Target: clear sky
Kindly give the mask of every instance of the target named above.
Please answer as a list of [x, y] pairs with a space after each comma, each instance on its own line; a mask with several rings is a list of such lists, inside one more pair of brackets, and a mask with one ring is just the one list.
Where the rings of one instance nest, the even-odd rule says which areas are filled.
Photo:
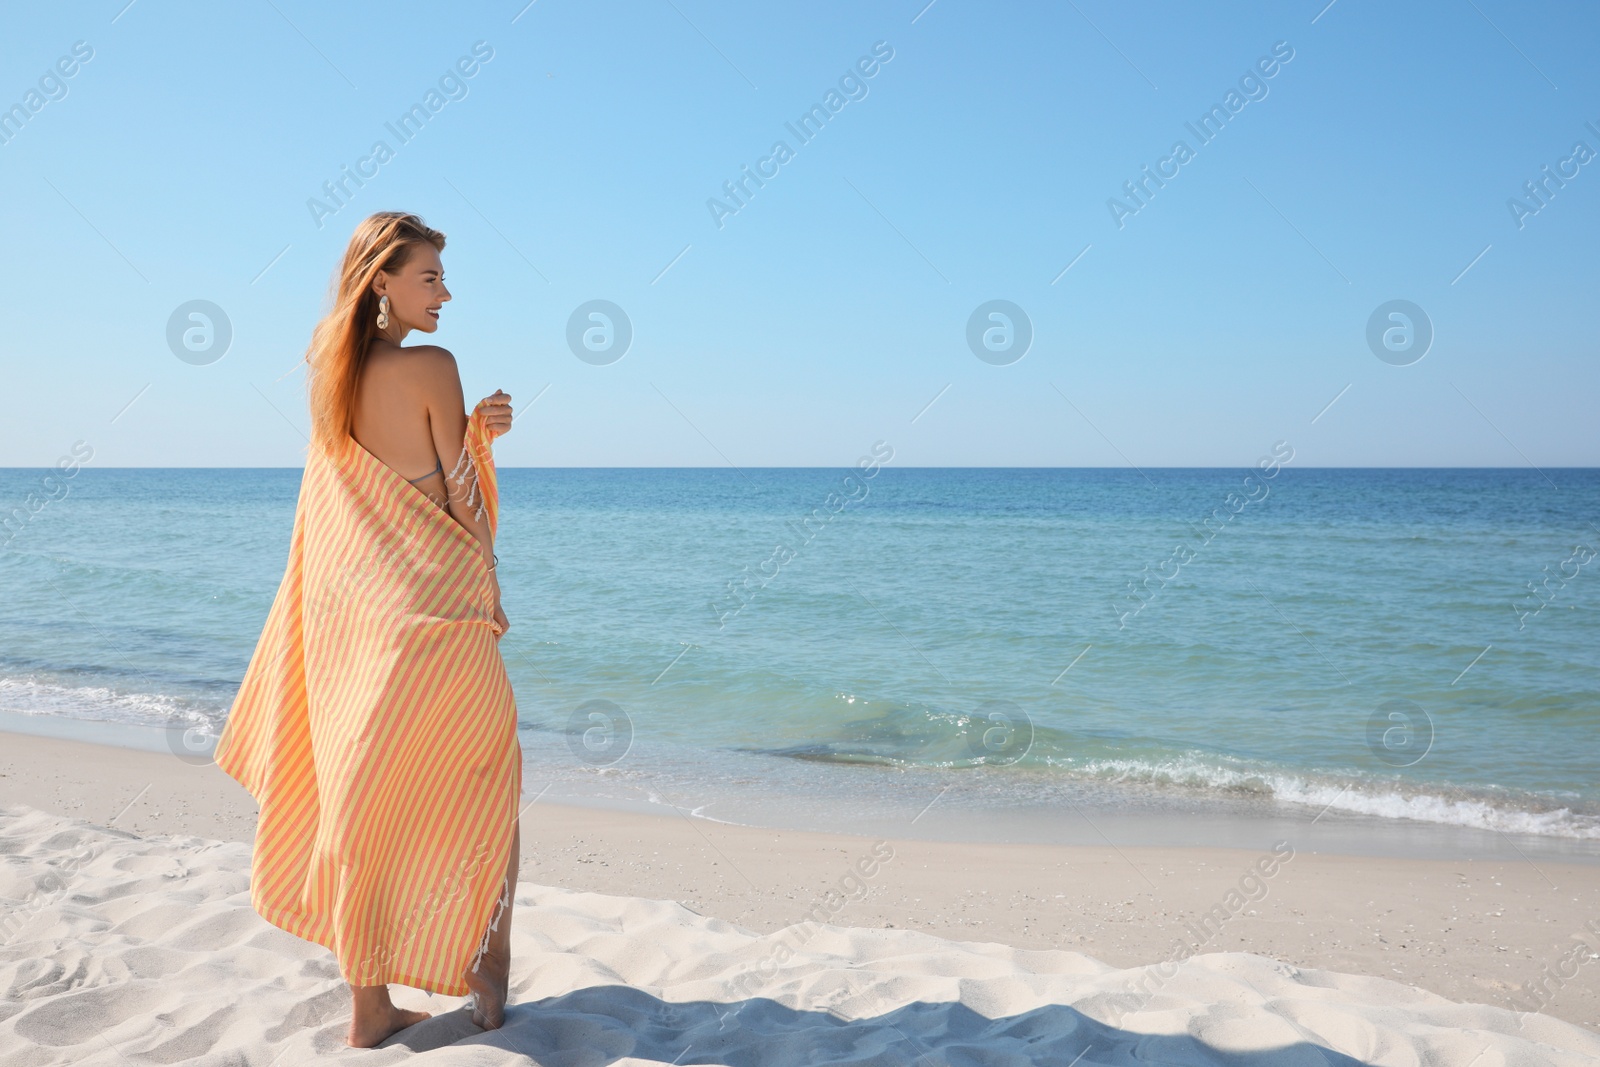
[[[445, 233], [450, 302], [434, 340], [455, 352], [471, 399], [505, 387], [524, 411], [497, 453], [506, 466], [846, 466], [884, 439], [901, 465], [1222, 466], [1249, 464], [1287, 440], [1299, 465], [1594, 465], [1600, 159], [1600, 11], [1594, 4], [1479, 0], [1240, 3], [983, 2], [735, 4], [704, 0], [340, 4], [271, 0], [219, 4], [113, 0], [8, 7], [1, 49], [0, 238], [6, 266], [0, 466], [47, 466], [85, 440], [99, 466], [298, 466], [307, 425], [299, 361], [352, 225], [376, 209], [414, 210]], [[595, 299], [621, 307], [633, 333], [626, 353], [579, 358], [567, 341], [573, 311]], [[220, 307], [232, 334], [226, 353], [192, 352], [168, 341], [173, 312], [198, 299]], [[973, 350], [968, 320], [991, 300], [1010, 301], [1027, 321], [979, 318]], [[1409, 301], [1427, 320], [1381, 315], [1369, 343], [1369, 320], [1392, 300]]]

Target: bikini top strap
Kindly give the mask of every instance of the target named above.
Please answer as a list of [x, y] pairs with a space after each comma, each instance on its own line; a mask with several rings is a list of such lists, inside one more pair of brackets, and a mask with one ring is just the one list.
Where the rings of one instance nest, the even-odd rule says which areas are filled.
[[434, 471], [431, 471], [422, 476], [416, 478], [406, 479], [410, 484], [415, 484], [434, 475], [443, 473], [442, 463], [436, 455], [436, 467]]

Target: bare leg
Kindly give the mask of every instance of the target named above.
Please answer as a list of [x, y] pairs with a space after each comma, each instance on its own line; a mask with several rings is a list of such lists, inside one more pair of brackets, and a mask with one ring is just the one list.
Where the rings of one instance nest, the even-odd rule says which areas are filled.
[[430, 1013], [398, 1009], [392, 1004], [387, 985], [360, 987], [352, 986], [353, 1014], [347, 1040], [349, 1046], [357, 1048], [371, 1048], [403, 1029], [421, 1022], [430, 1017]]
[[498, 927], [490, 932], [488, 944], [475, 972], [470, 969], [464, 973], [464, 979], [474, 995], [475, 1004], [472, 1013], [472, 1021], [485, 1030], [497, 1029], [504, 1023], [504, 1011], [508, 994], [512, 905], [520, 863], [520, 819], [514, 824], [511, 848], [505, 873], [505, 906], [499, 917]]

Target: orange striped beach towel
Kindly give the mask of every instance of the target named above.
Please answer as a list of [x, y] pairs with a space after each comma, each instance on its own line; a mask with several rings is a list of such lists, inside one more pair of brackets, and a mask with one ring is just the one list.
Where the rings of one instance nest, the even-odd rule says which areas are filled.
[[[357, 986], [399, 983], [447, 995], [467, 995], [462, 973], [468, 970], [501, 892], [522, 782], [514, 696], [498, 648], [492, 588], [477, 542], [461, 525], [356, 442], [349, 438], [336, 455], [310, 449], [299, 496], [287, 568], [215, 753], [218, 765], [248, 789], [261, 807], [252, 861], [251, 904], [271, 924], [333, 950], [345, 980]], [[498, 495], [489, 436], [480, 412], [469, 419], [466, 441], [491, 529], [497, 525]]]

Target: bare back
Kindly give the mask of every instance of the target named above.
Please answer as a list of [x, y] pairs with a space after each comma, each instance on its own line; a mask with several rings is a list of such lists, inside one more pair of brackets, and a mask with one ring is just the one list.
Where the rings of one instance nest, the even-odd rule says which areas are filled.
[[453, 356], [441, 347], [429, 345], [399, 347], [380, 337], [374, 340], [362, 366], [354, 402], [352, 434], [359, 444], [444, 509], [483, 544], [487, 556], [492, 558], [492, 540], [485, 523], [468, 508], [458, 504], [445, 475], [460, 463], [467, 421], [459, 375]]

